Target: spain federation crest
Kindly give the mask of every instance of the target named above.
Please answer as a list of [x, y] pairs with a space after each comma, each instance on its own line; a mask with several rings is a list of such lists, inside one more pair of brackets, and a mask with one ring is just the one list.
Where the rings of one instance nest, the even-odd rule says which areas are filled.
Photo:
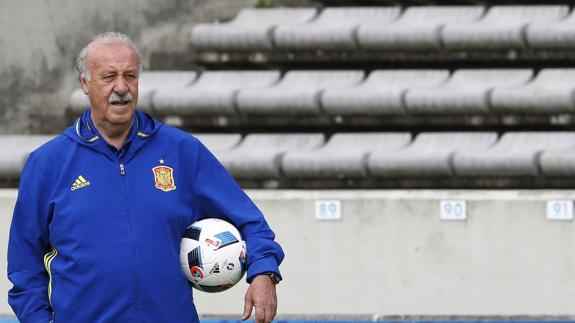
[[174, 170], [170, 167], [162, 165], [163, 166], [157, 166], [152, 169], [154, 174], [155, 183], [155, 187], [165, 192], [171, 191], [176, 189], [175, 183], [173, 175]]

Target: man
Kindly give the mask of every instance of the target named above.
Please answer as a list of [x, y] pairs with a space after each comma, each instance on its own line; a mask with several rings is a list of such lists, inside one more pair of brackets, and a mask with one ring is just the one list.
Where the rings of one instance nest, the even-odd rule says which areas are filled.
[[[18, 197], [11, 226], [8, 256], [8, 275], [14, 286], [9, 292], [9, 302], [21, 322], [197, 322], [198, 318], [187, 282], [179, 267], [179, 242], [187, 226], [200, 219], [210, 217], [222, 218], [232, 223], [239, 229], [247, 243], [247, 280], [250, 284], [245, 296], [243, 319], [248, 319], [254, 306], [256, 322], [271, 322], [275, 315], [277, 303], [275, 285], [281, 278], [278, 268], [284, 255], [261, 213], [208, 150], [195, 138], [180, 130], [162, 125], [156, 120], [136, 109], [140, 63], [137, 51], [127, 36], [116, 33], [106, 33], [96, 37], [79, 55], [78, 67], [82, 89], [89, 98], [91, 108], [60, 136], [46, 144], [30, 155], [22, 174]], [[169, 171], [170, 181], [158, 181], [153, 168], [159, 166]]]

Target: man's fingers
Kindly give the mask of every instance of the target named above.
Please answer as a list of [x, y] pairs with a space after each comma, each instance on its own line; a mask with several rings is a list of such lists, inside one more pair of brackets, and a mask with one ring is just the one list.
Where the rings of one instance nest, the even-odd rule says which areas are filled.
[[251, 299], [246, 299], [245, 302], [243, 316], [242, 315], [242, 320], [247, 320], [250, 316], [252, 311], [253, 305], [251, 301]]
[[269, 309], [266, 309], [265, 316], [265, 323], [267, 323], [272, 322], [275, 316], [276, 312], [276, 308], [273, 307]]
[[266, 316], [265, 314], [266, 312], [264, 308], [262, 307], [257, 307], [256, 305], [255, 312], [255, 323], [268, 323], [272, 321], [265, 321]]

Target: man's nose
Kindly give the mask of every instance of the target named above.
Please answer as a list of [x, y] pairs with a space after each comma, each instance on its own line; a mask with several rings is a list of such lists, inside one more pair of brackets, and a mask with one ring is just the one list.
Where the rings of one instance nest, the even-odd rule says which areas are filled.
[[127, 84], [126, 80], [122, 77], [118, 77], [115, 81], [114, 87], [114, 91], [119, 94], [122, 95], [126, 94], [129, 90], [128, 84]]

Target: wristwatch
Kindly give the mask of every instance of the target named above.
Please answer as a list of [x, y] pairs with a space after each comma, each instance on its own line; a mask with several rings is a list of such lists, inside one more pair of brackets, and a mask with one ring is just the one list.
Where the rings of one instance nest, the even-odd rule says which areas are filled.
[[269, 277], [271, 281], [275, 284], [280, 284], [278, 283], [282, 280], [281, 276], [280, 276], [273, 272], [263, 272], [265, 273], [261, 273], [261, 275], [265, 275]]

